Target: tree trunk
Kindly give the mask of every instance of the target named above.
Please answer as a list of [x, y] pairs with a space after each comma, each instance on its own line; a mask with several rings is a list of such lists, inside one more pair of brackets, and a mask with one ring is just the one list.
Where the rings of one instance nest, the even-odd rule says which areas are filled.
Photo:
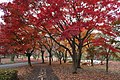
[[77, 74], [77, 59], [73, 59], [73, 66], [72, 69], [73, 67], [72, 71], [73, 69], [72, 73], [74, 74]]
[[26, 55], [28, 58], [28, 64], [31, 68], [32, 67], [31, 60], [30, 58], [34, 50], [34, 47], [32, 51], [31, 52], [28, 48]]
[[41, 54], [42, 59], [42, 63], [44, 63], [44, 51], [41, 51], [42, 55]]
[[77, 74], [77, 70], [78, 60], [77, 62], [78, 58], [77, 60], [77, 54], [75, 50], [75, 48], [73, 48], [73, 54], [72, 58], [73, 62], [73, 72], [71, 73], [76, 74]]
[[28, 65], [31, 67], [32, 66], [30, 57], [31, 57], [32, 54], [30, 53], [26, 53], [26, 55], [28, 58]]
[[11, 54], [11, 60], [10, 58], [11, 62], [14, 62], [15, 54]]
[[32, 56], [30, 55], [26, 56], [28, 57], [28, 65], [31, 67], [32, 66], [30, 57]]
[[19, 58], [19, 55], [17, 53], [16, 57]]
[[72, 48], [73, 57], [72, 55], [73, 65], [73, 74], [76, 74], [77, 72], [77, 65], [78, 63], [77, 62], [78, 58], [77, 60], [77, 55], [75, 43], [75, 38], [73, 38], [71, 46]]
[[62, 63], [61, 58], [59, 58], [60, 62], [61, 65]]
[[67, 59], [67, 52], [66, 50], [63, 58], [64, 63], [66, 63]]
[[80, 66], [81, 63], [82, 53], [79, 53], [78, 58], [77, 64], [77, 68], [81, 68], [81, 64]]
[[101, 60], [100, 64], [103, 65], [103, 61]]
[[78, 53], [79, 51], [78, 56], [77, 68], [81, 68], [81, 64], [80, 66], [81, 62], [82, 54], [82, 45], [83, 47], [82, 40], [79, 44], [78, 49]]
[[109, 58], [107, 54], [106, 59], [106, 72], [108, 72], [109, 64], [108, 66], [109, 62]]
[[91, 66], [94, 66], [93, 59], [91, 59]]
[[40, 56], [40, 52], [37, 56], [37, 60], [39, 60]]
[[52, 55], [50, 51], [49, 53], [49, 65], [51, 65], [52, 59]]
[[52, 60], [51, 59], [53, 58], [49, 57], [49, 65], [51, 65]]

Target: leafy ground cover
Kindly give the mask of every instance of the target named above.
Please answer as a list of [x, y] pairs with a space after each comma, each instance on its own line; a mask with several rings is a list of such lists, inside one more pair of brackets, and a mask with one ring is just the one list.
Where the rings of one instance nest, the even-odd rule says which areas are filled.
[[[71, 63], [68, 63], [60, 65], [58, 62], [54, 63], [50, 66], [46, 63], [47, 64], [39, 64], [33, 65], [33, 67], [31, 68], [27, 66], [23, 67], [17, 68], [18, 72], [18, 77], [19, 75], [20, 80], [39, 80], [38, 77], [41, 72], [41, 69], [44, 69], [42, 68], [46, 69], [46, 80], [119, 80], [120, 78], [120, 62], [115, 62], [111, 61], [109, 64], [109, 73], [106, 73], [105, 70], [105, 65], [96, 65], [92, 67], [93, 66], [85, 66], [87, 65], [82, 66], [82, 69], [78, 69], [78, 70], [77, 74], [72, 74], [72, 72], [71, 67], [72, 67]], [[53, 77], [53, 79], [50, 78]]]

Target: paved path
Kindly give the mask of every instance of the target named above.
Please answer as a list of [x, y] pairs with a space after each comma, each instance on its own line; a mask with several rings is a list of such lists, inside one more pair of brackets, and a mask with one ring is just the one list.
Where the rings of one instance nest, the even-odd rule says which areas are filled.
[[[0, 68], [13, 68], [23, 66], [28, 65], [28, 63], [26, 62], [21, 62], [23, 63], [19, 63], [9, 64], [0, 64]], [[37, 62], [30, 62], [33, 64], [39, 63]]]

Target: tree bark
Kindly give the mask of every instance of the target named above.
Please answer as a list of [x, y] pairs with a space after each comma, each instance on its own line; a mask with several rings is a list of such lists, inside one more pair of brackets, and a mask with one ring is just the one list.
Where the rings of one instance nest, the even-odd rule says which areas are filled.
[[72, 55], [73, 65], [73, 74], [76, 74], [77, 72], [77, 62], [78, 58], [77, 60], [77, 55], [75, 43], [75, 38], [73, 38], [71, 46], [72, 48], [73, 57]]
[[109, 58], [107, 54], [106, 59], [106, 72], [108, 72], [109, 64]]
[[49, 65], [51, 65], [52, 59], [52, 55], [50, 51], [49, 53]]
[[93, 59], [91, 59], [91, 66], [94, 66]]
[[64, 55], [63, 58], [64, 63], [66, 63], [67, 59], [67, 50], [66, 50]]
[[72, 73], [75, 74], [77, 74], [77, 59], [73, 59], [73, 69]]
[[31, 54], [29, 57], [28, 55], [28, 62], [29, 66], [32, 66], [30, 56], [31, 58]]
[[51, 65], [52, 60], [51, 59], [53, 58], [49, 57], [49, 65]]
[[61, 58], [59, 58], [60, 62], [61, 65], [62, 63]]
[[14, 62], [15, 54], [11, 54], [11, 60], [10, 58], [11, 62]]
[[31, 59], [30, 56], [31, 58], [31, 53], [26, 53], [26, 55], [28, 58], [28, 64], [31, 68], [32, 65], [31, 63]]
[[44, 51], [41, 51], [42, 55], [41, 54], [42, 59], [42, 63], [44, 63]]
[[16, 57], [19, 58], [19, 55], [17, 53]]
[[80, 66], [81, 63], [82, 53], [79, 53], [78, 58], [77, 64], [77, 68], [81, 68], [81, 64]]
[[79, 43], [78, 50], [79, 54], [78, 52], [78, 57], [77, 68], [81, 68], [81, 64], [80, 66], [81, 62], [82, 54], [82, 50], [83, 42], [81, 40]]

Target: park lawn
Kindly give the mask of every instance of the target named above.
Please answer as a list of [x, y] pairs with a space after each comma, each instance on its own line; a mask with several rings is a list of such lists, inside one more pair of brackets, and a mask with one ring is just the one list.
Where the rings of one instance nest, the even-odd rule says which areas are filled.
[[[114, 62], [112, 61], [108, 64], [110, 64], [109, 69], [109, 73], [106, 73], [105, 70], [105, 64], [103, 65], [87, 66], [87, 65], [82, 66], [82, 69], [78, 69], [77, 74], [72, 74], [72, 70], [71, 69], [72, 65], [73, 64], [69, 63], [64, 64], [64, 62], [61, 66], [58, 62], [53, 63], [51, 66], [53, 70], [54, 74], [56, 74], [57, 77], [61, 80], [120, 80], [120, 62]], [[35, 75], [34, 72], [35, 74], [34, 70], [35, 66], [44, 66], [42, 67], [47, 66], [49, 66], [47, 63], [45, 64], [37, 64], [33, 65], [33, 67], [31, 68], [27, 66], [18, 68], [17, 67], [18, 73], [20, 80], [26, 80], [27, 77], [31, 76], [31, 77]]]

